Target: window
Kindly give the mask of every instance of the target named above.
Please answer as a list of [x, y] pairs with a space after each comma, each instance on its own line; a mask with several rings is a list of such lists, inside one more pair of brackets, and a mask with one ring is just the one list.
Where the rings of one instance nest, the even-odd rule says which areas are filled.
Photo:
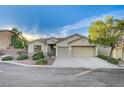
[[41, 52], [42, 50], [41, 49], [41, 45], [34, 45], [34, 52]]

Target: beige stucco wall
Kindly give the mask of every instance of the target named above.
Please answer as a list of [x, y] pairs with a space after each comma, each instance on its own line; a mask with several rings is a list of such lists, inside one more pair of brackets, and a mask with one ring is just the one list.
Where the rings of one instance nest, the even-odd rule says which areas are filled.
[[41, 45], [42, 50], [45, 54], [47, 50], [45, 45], [44, 44], [44, 43], [38, 41], [34, 41], [36, 42], [33, 42], [29, 44], [28, 45], [28, 53], [34, 53], [34, 46], [37, 45]]
[[69, 46], [69, 44], [68, 43], [76, 39], [80, 38], [80, 36], [76, 35], [72, 37], [64, 40], [56, 44], [58, 46]]
[[89, 43], [88, 39], [86, 39], [82, 38], [82, 39], [77, 40], [71, 43], [69, 44], [71, 45], [92, 45], [90, 44]]
[[[98, 48], [98, 55], [102, 55], [109, 56], [110, 52], [110, 47], [106, 47], [100, 46]], [[122, 48], [120, 47], [116, 47], [113, 51], [112, 57], [114, 58], [118, 58], [116, 59], [121, 58], [122, 58]]]
[[0, 32], [0, 49], [7, 49], [9, 46], [10, 48], [11, 40], [12, 33], [8, 31], [4, 31], [6, 32]]
[[117, 47], [115, 50], [115, 57], [118, 58], [122, 58], [122, 47]]

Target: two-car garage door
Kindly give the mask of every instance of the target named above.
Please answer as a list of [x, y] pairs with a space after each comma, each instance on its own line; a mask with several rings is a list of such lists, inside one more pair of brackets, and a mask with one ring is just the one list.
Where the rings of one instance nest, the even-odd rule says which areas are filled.
[[86, 57], [95, 56], [95, 47], [93, 46], [72, 46], [70, 51], [69, 52], [69, 47], [58, 47], [58, 56], [65, 57], [71, 56], [74, 57], [84, 57], [88, 56]]
[[95, 47], [86, 46], [88, 47], [80, 46], [74, 46], [76, 47], [72, 47], [72, 56], [77, 57], [85, 57], [88, 56], [86, 57], [95, 56]]

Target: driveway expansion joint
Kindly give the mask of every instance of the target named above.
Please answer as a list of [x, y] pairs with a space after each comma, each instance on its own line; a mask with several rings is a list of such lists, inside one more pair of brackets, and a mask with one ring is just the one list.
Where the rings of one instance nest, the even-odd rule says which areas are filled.
[[76, 78], [84, 75], [85, 75], [92, 72], [96, 70], [97, 69], [92, 69], [78, 73], [72, 77]]

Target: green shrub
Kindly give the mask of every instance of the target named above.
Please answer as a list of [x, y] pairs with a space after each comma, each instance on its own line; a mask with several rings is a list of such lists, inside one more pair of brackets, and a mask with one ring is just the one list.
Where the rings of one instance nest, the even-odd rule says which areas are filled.
[[35, 53], [32, 57], [33, 60], [37, 60], [40, 59], [45, 58], [44, 54], [42, 53], [44, 52], [39, 52]]
[[110, 58], [110, 60], [108, 56], [100, 55], [98, 57], [109, 62], [110, 63], [114, 64], [118, 64], [119, 62], [119, 60], [114, 58]]
[[13, 60], [13, 57], [9, 56], [5, 56], [7, 57], [2, 58], [2, 61], [8, 61]]
[[99, 58], [106, 60], [108, 60], [108, 57], [103, 55], [98, 55]]
[[24, 55], [20, 55], [18, 58], [17, 56], [17, 60], [23, 60], [28, 59], [28, 55], [22, 54]]
[[48, 64], [48, 61], [45, 59], [39, 59], [36, 61], [36, 65], [43, 65]]
[[114, 58], [110, 58], [112, 59], [108, 59], [108, 63], [109, 62], [113, 64], [118, 64], [119, 62], [120, 61]]

